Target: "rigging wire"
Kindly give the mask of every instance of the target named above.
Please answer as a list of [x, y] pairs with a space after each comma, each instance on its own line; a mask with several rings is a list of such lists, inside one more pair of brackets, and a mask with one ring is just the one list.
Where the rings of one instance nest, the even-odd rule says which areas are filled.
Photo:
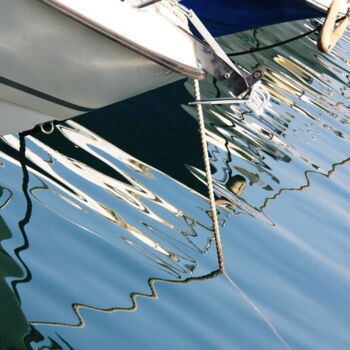
[[[283, 41], [262, 47], [254, 48], [252, 48], [248, 50], [237, 52], [233, 52], [227, 53], [227, 56], [232, 57], [234, 57], [249, 54], [266, 50], [280, 46], [300, 39], [311, 35], [321, 30], [323, 26], [324, 25], [319, 25], [314, 29], [296, 36], [290, 38]], [[337, 19], [335, 23], [337, 23], [342, 21], [347, 17], [345, 16], [342, 17], [338, 19]]]

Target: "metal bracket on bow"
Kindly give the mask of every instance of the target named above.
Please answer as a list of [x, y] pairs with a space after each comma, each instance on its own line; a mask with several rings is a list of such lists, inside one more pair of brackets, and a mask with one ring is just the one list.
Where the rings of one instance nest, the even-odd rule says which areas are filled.
[[245, 104], [255, 112], [255, 114], [260, 115], [263, 111], [270, 99], [270, 95], [266, 88], [261, 85], [261, 82], [257, 82], [251, 89], [250, 91], [244, 98], [226, 97], [211, 99], [205, 99], [194, 101], [189, 103], [189, 105], [195, 105], [199, 104], [204, 105], [219, 105], [230, 104], [228, 105], [237, 104], [241, 104], [241, 103]]
[[195, 101], [189, 104], [224, 104], [247, 103], [256, 114], [261, 114], [264, 108], [270, 99], [270, 94], [261, 84], [261, 80], [263, 76], [262, 70], [257, 70], [245, 77], [227, 55], [218, 43], [213, 37], [198, 17], [192, 10], [188, 10], [177, 3], [177, 6], [181, 8], [189, 20], [206, 42], [208, 46], [202, 42], [196, 41], [194, 46], [198, 62], [204, 70], [216, 78], [220, 82], [225, 85], [234, 96], [232, 97], [207, 100]]

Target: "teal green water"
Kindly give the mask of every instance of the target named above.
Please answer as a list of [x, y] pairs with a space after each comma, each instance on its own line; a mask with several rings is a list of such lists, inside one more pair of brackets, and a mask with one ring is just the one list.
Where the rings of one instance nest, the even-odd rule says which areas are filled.
[[[183, 81], [63, 124], [51, 136], [35, 135], [26, 137], [25, 157], [18, 135], [4, 136], [0, 145], [0, 349], [189, 349], [330, 349], [345, 350], [350, 348], [350, 304], [349, 155], [350, 37], [348, 32], [331, 55], [322, 55], [315, 49], [315, 36], [280, 47], [235, 59], [243, 70], [265, 69], [264, 84], [273, 96], [264, 113], [258, 117], [245, 105], [206, 107], [205, 114], [210, 156], [217, 202], [226, 270], [225, 275], [219, 273], [210, 213], [203, 181], [203, 170], [195, 110], [186, 104], [194, 97], [192, 83]], [[248, 32], [222, 39], [226, 51], [238, 51], [266, 45], [308, 30], [314, 23], [300, 22]], [[228, 94], [209, 78], [201, 84], [202, 96], [211, 97]]]

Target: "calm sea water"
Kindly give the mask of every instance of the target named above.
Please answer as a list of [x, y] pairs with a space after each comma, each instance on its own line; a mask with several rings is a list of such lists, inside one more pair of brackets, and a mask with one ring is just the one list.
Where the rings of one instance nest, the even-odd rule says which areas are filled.
[[[193, 99], [192, 81], [183, 81], [60, 125], [52, 136], [35, 135], [26, 137], [26, 150], [18, 135], [3, 136], [0, 146], [0, 349], [245, 349], [345, 350], [350, 348], [350, 304], [349, 155], [350, 37], [348, 32], [332, 54], [322, 55], [316, 50], [314, 36], [284, 46], [234, 59], [246, 71], [262, 67], [266, 72], [264, 83], [273, 97], [264, 114], [257, 116], [245, 105], [206, 107], [205, 112], [211, 162], [227, 273], [219, 274], [210, 213], [203, 177], [203, 166], [195, 110], [186, 103]], [[239, 51], [276, 42], [312, 28], [316, 23], [299, 22], [228, 37], [221, 41], [227, 51]], [[225, 96], [226, 92], [209, 78], [201, 87], [203, 97]]]

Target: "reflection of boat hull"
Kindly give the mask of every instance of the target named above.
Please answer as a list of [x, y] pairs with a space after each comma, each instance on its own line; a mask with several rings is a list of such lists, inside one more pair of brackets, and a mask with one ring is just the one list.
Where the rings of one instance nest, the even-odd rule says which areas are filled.
[[[79, 23], [62, 12], [39, 1], [17, 0], [4, 0], [1, 6], [0, 22], [1, 28], [0, 37], [0, 66], [1, 70], [0, 85], [0, 109], [2, 118], [1, 123], [1, 134], [28, 129], [51, 119], [63, 120], [113, 103], [169, 83], [182, 77], [174, 71], [190, 76], [199, 76], [203, 73], [190, 62], [192, 58], [185, 55], [183, 62], [178, 62], [176, 57], [160, 48], [163, 43], [158, 43], [160, 52], [156, 52], [157, 46], [140, 54], [134, 51], [142, 51], [142, 41], [147, 39], [140, 38], [141, 44], [131, 50], [120, 44], [121, 37], [112, 38], [116, 33], [104, 26], [99, 33], [97, 28], [90, 28], [93, 22]], [[174, 25], [170, 23], [165, 29], [168, 40], [177, 38], [180, 48], [190, 44]], [[163, 24], [164, 20], [158, 14], [159, 20]], [[110, 0], [102, 1], [109, 4]], [[49, 1], [51, 6], [55, 1]], [[116, 15], [115, 20], [120, 21]], [[127, 10], [132, 10], [129, 5]]]

